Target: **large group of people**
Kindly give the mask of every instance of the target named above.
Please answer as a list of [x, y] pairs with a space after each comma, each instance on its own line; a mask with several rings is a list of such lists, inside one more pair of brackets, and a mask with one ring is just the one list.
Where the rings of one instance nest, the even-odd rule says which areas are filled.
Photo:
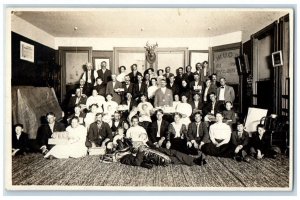
[[[234, 158], [235, 160], [249, 162], [249, 156], [251, 155], [258, 159], [265, 157], [276, 158], [276, 152], [271, 148], [269, 134], [261, 124], [257, 128], [257, 133], [250, 138], [244, 127], [243, 122], [238, 118], [234, 109], [235, 93], [233, 87], [226, 84], [226, 79], [222, 77], [218, 79], [216, 74], [209, 74], [208, 62], [197, 63], [194, 72], [191, 66], [181, 67], [177, 69], [175, 74], [171, 73], [171, 68], [159, 69], [156, 74], [153, 68], [149, 68], [144, 73], [138, 72], [136, 63], [131, 66], [131, 72], [127, 75], [125, 66], [119, 67], [119, 74], [114, 74], [107, 68], [105, 60], [98, 71], [94, 70], [91, 63], [87, 63], [86, 67], [78, 86], [71, 97], [65, 109], [65, 118], [58, 123], [54, 113], [50, 112], [45, 115], [48, 123], [42, 125], [37, 131], [36, 142], [33, 149], [42, 152], [45, 158], [76, 158], [88, 155], [94, 148], [102, 148], [106, 154], [113, 155], [113, 160], [129, 165], [142, 166], [148, 168], [152, 167], [154, 158], [160, 158], [158, 163], [165, 165], [170, 163], [192, 165], [202, 165], [206, 163], [205, 155]], [[22, 124], [16, 124], [12, 140], [13, 155], [26, 154], [28, 150], [28, 136], [24, 133]], [[58, 139], [64, 138], [61, 143], [51, 144], [49, 139]]]

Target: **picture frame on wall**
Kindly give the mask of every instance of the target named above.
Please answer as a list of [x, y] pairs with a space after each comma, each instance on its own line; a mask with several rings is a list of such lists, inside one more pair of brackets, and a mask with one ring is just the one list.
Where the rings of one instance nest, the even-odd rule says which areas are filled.
[[277, 52], [273, 52], [272, 55], [272, 66], [275, 67], [282, 66], [283, 64], [282, 51], [275, 51]]
[[34, 45], [32, 45], [22, 41], [20, 41], [20, 59], [28, 61], [34, 63]]
[[101, 69], [101, 63], [104, 61], [107, 63], [106, 68], [110, 70], [111, 68], [111, 59], [108, 57], [93, 57], [93, 64], [94, 68], [96, 71], [100, 69]]

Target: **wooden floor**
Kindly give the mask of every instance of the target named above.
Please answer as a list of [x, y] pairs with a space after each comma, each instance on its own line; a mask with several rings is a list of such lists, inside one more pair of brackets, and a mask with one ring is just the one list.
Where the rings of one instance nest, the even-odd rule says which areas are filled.
[[58, 159], [50, 160], [44, 159], [41, 154], [30, 154], [25, 156], [14, 157], [12, 161], [12, 185], [49, 185], [58, 186], [62, 185], [67, 186], [143, 186], [166, 187], [272, 187], [285, 188], [289, 187], [289, 160], [286, 156], [281, 155], [276, 159], [264, 159], [260, 161], [252, 159], [250, 164], [243, 162], [237, 162], [233, 159], [225, 158], [207, 157], [208, 164], [204, 166], [199, 166], [171, 165], [166, 167], [156, 166], [149, 170], [144, 168], [124, 165], [117, 163], [100, 163], [98, 156], [87, 156], [83, 158], [75, 159]]

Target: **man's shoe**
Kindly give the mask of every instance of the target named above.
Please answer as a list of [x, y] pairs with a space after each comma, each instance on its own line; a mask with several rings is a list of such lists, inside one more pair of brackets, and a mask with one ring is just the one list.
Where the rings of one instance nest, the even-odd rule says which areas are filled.
[[141, 167], [147, 168], [148, 169], [152, 169], [153, 168], [153, 164], [143, 162], [141, 165]]
[[250, 159], [249, 156], [245, 156], [243, 160], [245, 162], [250, 163]]
[[234, 156], [234, 160], [238, 161], [236, 162], [241, 162], [242, 161], [242, 157], [238, 156]]

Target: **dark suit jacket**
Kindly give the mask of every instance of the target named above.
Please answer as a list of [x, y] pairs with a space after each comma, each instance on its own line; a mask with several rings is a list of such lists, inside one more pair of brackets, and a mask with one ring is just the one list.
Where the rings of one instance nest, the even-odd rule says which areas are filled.
[[[204, 116], [211, 112], [212, 108], [212, 102], [208, 102], [203, 108], [203, 116]], [[222, 104], [221, 103], [217, 101], [215, 104], [214, 110], [214, 114], [216, 114], [216, 113], [221, 111]]]
[[[193, 82], [190, 82], [189, 87], [191, 90], [191, 91], [195, 92], [194, 88], [195, 84], [195, 81], [191, 81]], [[202, 87], [201, 91], [202, 94], [203, 92], [203, 81], [202, 83], [199, 79], [198, 83], [199, 84], [197, 85]], [[199, 91], [197, 90], [197, 93], [201, 92]]]
[[190, 82], [194, 81], [194, 75], [191, 71], [188, 75], [188, 73], [184, 73], [183, 75], [184, 79], [186, 79], [188, 83], [192, 83]]
[[[176, 133], [175, 129], [172, 124], [169, 124], [169, 126], [167, 134], [167, 141], [171, 141], [172, 144], [172, 141], [175, 137]], [[182, 124], [182, 126], [180, 130], [180, 134], [185, 140], [187, 137], [187, 130], [188, 132], [186, 125], [184, 124]]]
[[86, 84], [82, 86], [79, 85], [81, 84], [77, 84], [75, 87], [73, 92], [71, 93], [75, 94], [76, 93], [76, 89], [78, 88], [82, 88], [82, 94], [88, 95], [88, 91], [89, 92]]
[[119, 123], [116, 127], [115, 122], [115, 121], [116, 120], [112, 119], [112, 125], [111, 130], [112, 132], [116, 132], [118, 128], [122, 127], [123, 123], [124, 120], [122, 119], [119, 120]]
[[141, 73], [137, 71], [134, 77], [134, 73], [132, 72], [131, 71], [128, 75], [130, 78], [130, 82], [133, 83], [137, 83], [138, 81], [137, 76], [139, 75], [143, 76], [142, 75]]
[[[181, 85], [182, 83], [182, 81], [184, 78], [183, 74], [180, 78], [180, 75], [178, 75], [175, 77], [175, 81], [174, 81], [177, 85]], [[188, 81], [187, 80], [187, 82], [188, 82]]]
[[113, 82], [111, 81], [107, 83], [106, 92], [106, 94], [112, 94], [113, 98], [112, 100], [118, 103], [119, 105], [121, 101], [121, 97], [120, 94], [117, 93], [113, 90], [119, 88], [123, 88], [122, 85], [123, 84], [117, 81], [116, 82], [114, 88], [113, 86]]
[[164, 94], [160, 88], [155, 92], [154, 103], [154, 107], [161, 107], [166, 105], [171, 106], [173, 106], [173, 95], [172, 90], [171, 90], [167, 88], [166, 89], [165, 93]]
[[195, 109], [200, 110], [204, 109], [203, 108], [203, 104], [201, 100], [199, 100], [198, 105], [195, 105], [195, 101], [190, 101], [189, 103], [192, 107], [193, 113]]
[[167, 121], [163, 120], [162, 120], [160, 128], [160, 135], [161, 137], [157, 137], [156, 138], [157, 134], [158, 128], [157, 120], [156, 119], [153, 123], [152, 122], [148, 128], [148, 132], [147, 130], [149, 140], [154, 144], [154, 143], [158, 142], [161, 138], [162, 137], [168, 138], [167, 137], [167, 135], [169, 124]]
[[[130, 112], [131, 111], [133, 106], [137, 106], [138, 105], [136, 101], [133, 99], [131, 99], [129, 107]], [[122, 105], [128, 105], [127, 99], [124, 99], [121, 104]]]
[[106, 69], [105, 73], [103, 73], [102, 69], [99, 69], [98, 71], [97, 69], [98, 77], [101, 77], [103, 81], [103, 82], [105, 85], [110, 81], [112, 80], [111, 77], [112, 74], [110, 70]]
[[166, 73], [163, 75], [166, 79], [167, 84], [170, 83], [169, 77], [172, 75], [174, 76], [174, 74], [172, 73], [166, 74]]
[[267, 132], [265, 132], [261, 140], [260, 141], [259, 134], [257, 133], [253, 134], [253, 135], [251, 139], [251, 147], [254, 147], [255, 150], [261, 150], [262, 154], [264, 154], [269, 151], [270, 151], [271, 147], [271, 137], [269, 133]]
[[196, 122], [193, 122], [189, 124], [188, 129], [187, 137], [188, 141], [196, 140], [197, 143], [201, 142], [201, 141], [205, 143], [209, 143], [210, 141], [209, 136], [208, 129], [205, 123], [203, 122], [200, 123], [198, 133], [199, 133], [199, 137], [197, 137], [197, 127]]
[[233, 131], [231, 135], [231, 142], [234, 147], [237, 147], [239, 145], [243, 145], [243, 147], [244, 147], [248, 146], [249, 142], [249, 136], [248, 132], [244, 131], [243, 130], [242, 137], [239, 137], [238, 135], [238, 131]]
[[170, 83], [168, 83], [167, 86], [167, 88], [171, 89], [173, 94], [173, 95], [178, 94], [179, 96], [180, 90], [178, 84], [174, 83], [173, 84], [171, 87]]
[[109, 138], [111, 142], [112, 140], [112, 132], [111, 128], [110, 128], [108, 123], [104, 122], [102, 122], [100, 129], [98, 129], [97, 122], [95, 122], [91, 124], [88, 131], [87, 139], [88, 141], [96, 143], [96, 145], [97, 145], [101, 146], [102, 142], [107, 138]]
[[73, 112], [74, 112], [74, 107], [77, 105], [84, 104], [85, 106], [87, 99], [87, 97], [83, 96], [80, 97], [79, 103], [76, 104], [76, 102], [77, 96], [72, 96], [69, 101], [68, 106], [68, 111]]
[[65, 131], [65, 127], [62, 123], [58, 122], [55, 122], [53, 130], [53, 132], [51, 131], [50, 126], [47, 124], [42, 125], [39, 127], [37, 135], [36, 140], [39, 146], [40, 147], [44, 145], [48, 145], [48, 139], [52, 137], [51, 136], [53, 133], [54, 132], [60, 132]]
[[[224, 91], [225, 102], [228, 101], [234, 102], [235, 98], [235, 93], [233, 87], [225, 85], [225, 93]], [[217, 100], [219, 100], [220, 88], [220, 86], [217, 90]]]
[[128, 92], [132, 94], [133, 95], [134, 88], [134, 84], [130, 82], [129, 87], [128, 85], [128, 89], [126, 83], [123, 83], [124, 93], [124, 94]]
[[18, 140], [15, 132], [12, 135], [12, 148], [16, 149], [20, 149], [20, 151], [25, 152], [29, 150], [29, 138], [27, 133], [22, 132]]
[[140, 96], [140, 94], [146, 94], [144, 95], [148, 96], [147, 92], [148, 90], [147, 86], [145, 82], [143, 82], [142, 81], [141, 86], [139, 90], [139, 85], [137, 82], [134, 86], [134, 88], [133, 97], [136, 98]]
[[104, 96], [105, 98], [106, 94], [106, 86], [103, 82], [101, 85], [97, 85], [93, 86], [93, 89], [96, 89], [98, 93], [98, 95]]

